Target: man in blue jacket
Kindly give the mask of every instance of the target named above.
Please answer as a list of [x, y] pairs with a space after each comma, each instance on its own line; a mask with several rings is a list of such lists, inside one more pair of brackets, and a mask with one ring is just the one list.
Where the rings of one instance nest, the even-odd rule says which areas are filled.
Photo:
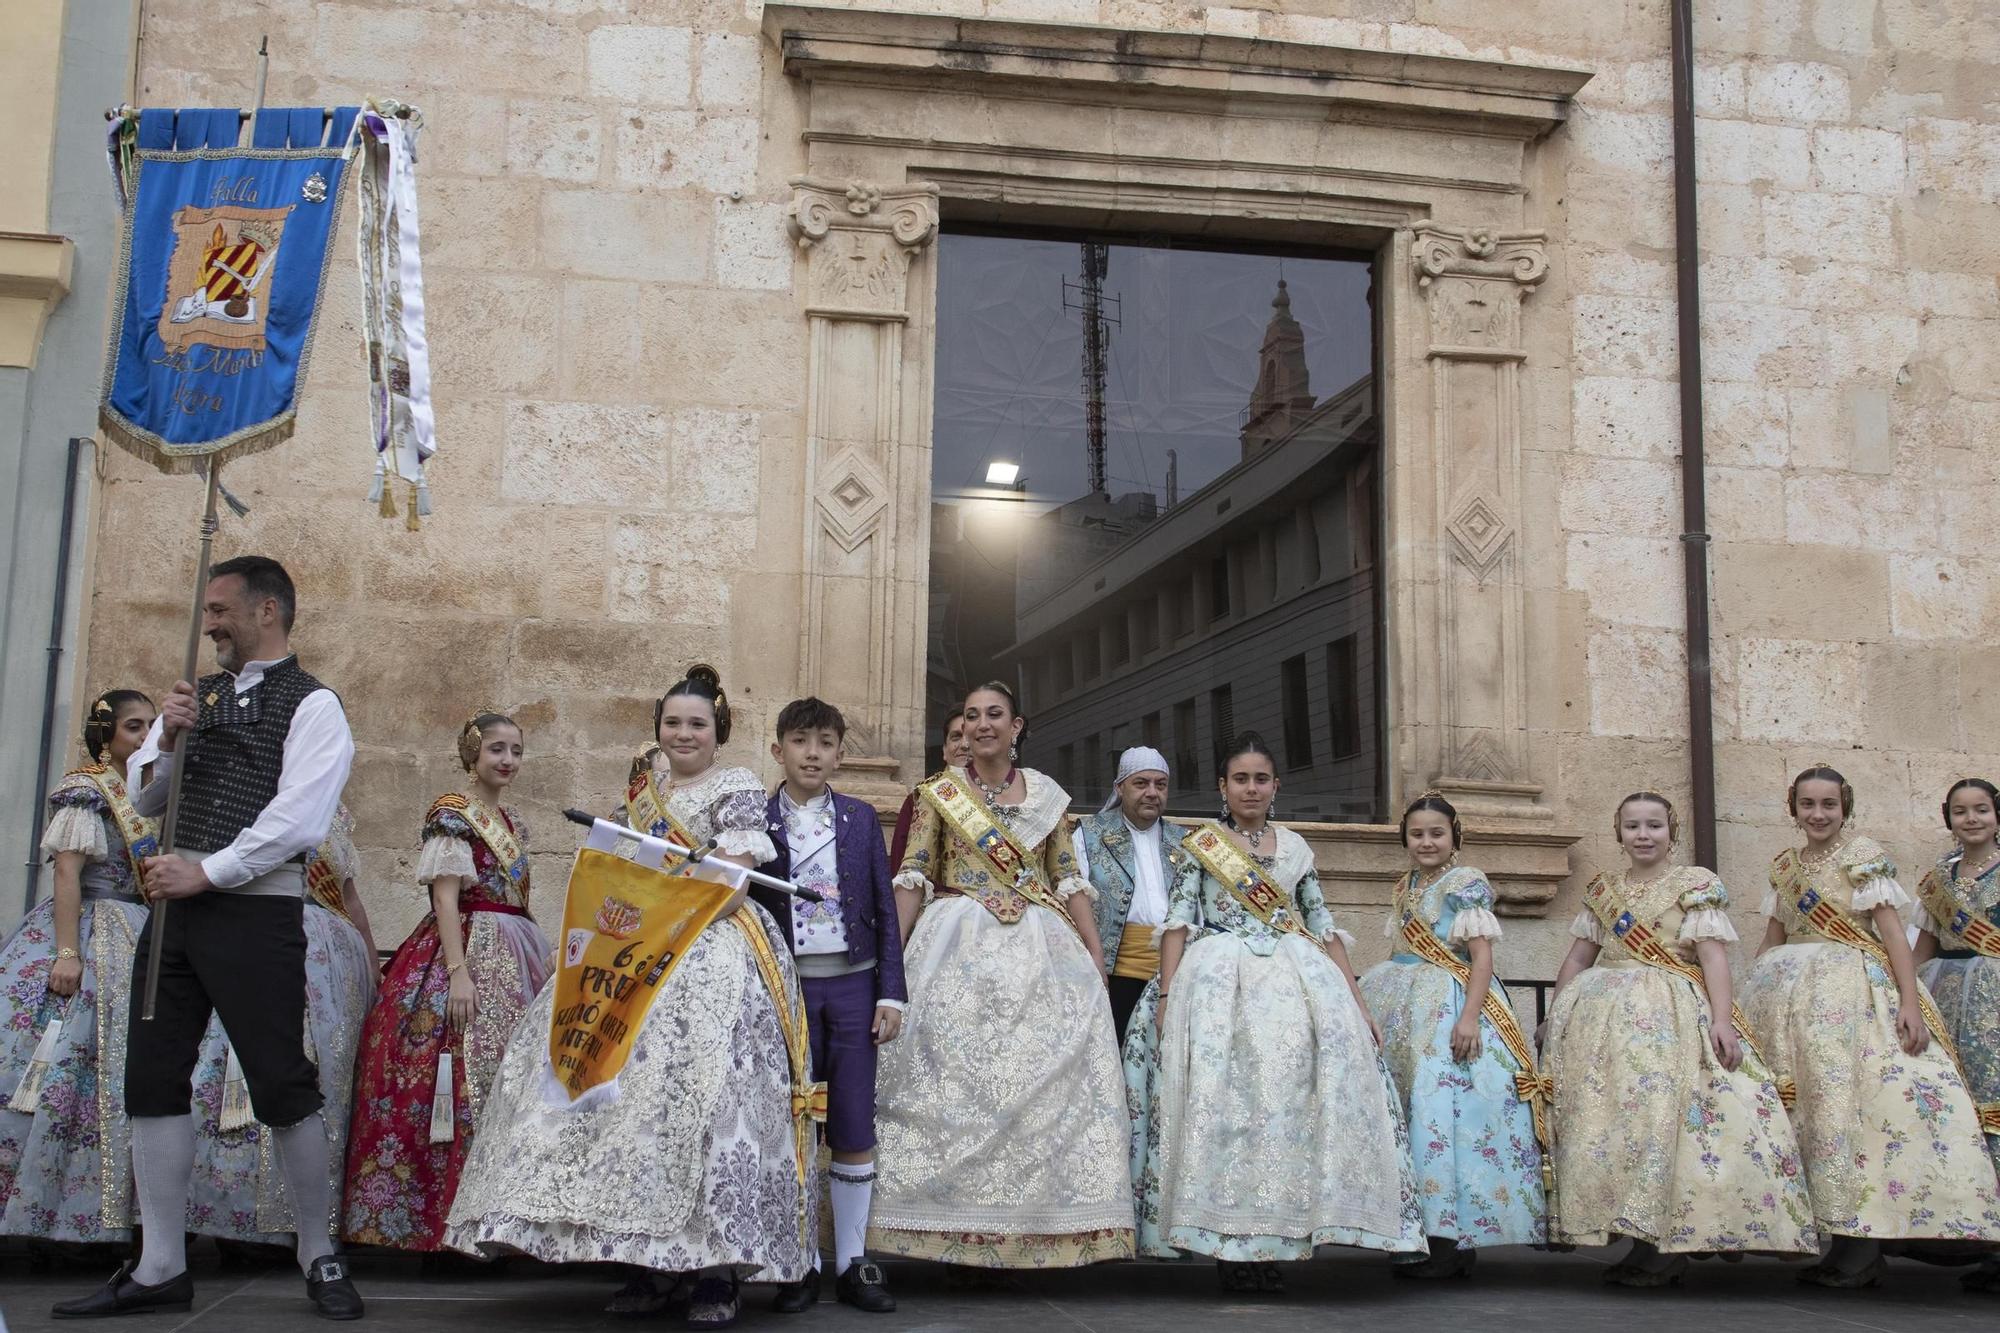
[[[846, 727], [839, 709], [814, 697], [790, 702], [779, 714], [772, 754], [784, 770], [784, 780], [767, 805], [767, 826], [778, 856], [762, 870], [818, 892], [823, 901], [813, 902], [754, 887], [750, 892], [784, 928], [797, 963], [807, 1014], [815, 1079], [828, 1083], [827, 1141], [832, 1157], [830, 1192], [834, 1223], [837, 1297], [867, 1312], [895, 1310], [880, 1266], [863, 1258], [874, 1171], [876, 1047], [897, 1037], [907, 1000], [901, 943], [887, 854], [879, 818], [871, 805], [834, 792], [828, 784], [839, 765]], [[816, 1270], [802, 1282], [782, 1285], [772, 1308], [782, 1312], [802, 1312], [818, 1300], [819, 1276]]]

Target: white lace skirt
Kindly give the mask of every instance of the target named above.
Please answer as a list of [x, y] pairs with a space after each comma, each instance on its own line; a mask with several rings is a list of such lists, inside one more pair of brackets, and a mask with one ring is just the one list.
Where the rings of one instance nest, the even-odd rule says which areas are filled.
[[1131, 1256], [1133, 1216], [1122, 1071], [1106, 989], [1073, 927], [1048, 909], [1030, 905], [1020, 922], [1005, 925], [971, 898], [946, 894], [924, 909], [905, 955], [911, 1006], [900, 1038], [882, 1048], [878, 1078], [878, 1178], [872, 1208], [871, 1246], [893, 1253], [988, 1267], [1063, 1267]]
[[[801, 1189], [791, 1110], [791, 1070], [778, 1014], [749, 945], [736, 926], [725, 919], [704, 930], [648, 1010], [614, 1097], [577, 1112], [545, 1101], [548, 1032], [556, 987], [545, 986], [517, 1025], [481, 1114], [444, 1237], [447, 1247], [490, 1256], [516, 1251], [549, 1262], [622, 1262], [669, 1273], [728, 1266], [744, 1277], [797, 1282], [816, 1263], [817, 1212], [808, 1163], [806, 1189]], [[769, 937], [791, 988], [797, 985], [784, 939], [762, 907], [746, 905]]]

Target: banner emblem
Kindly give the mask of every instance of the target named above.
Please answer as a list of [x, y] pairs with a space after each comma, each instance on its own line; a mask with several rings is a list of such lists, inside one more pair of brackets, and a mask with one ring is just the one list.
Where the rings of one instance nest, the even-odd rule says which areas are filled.
[[183, 353], [196, 341], [219, 347], [266, 351], [267, 300], [262, 299], [262, 290], [276, 259], [289, 207], [273, 209], [219, 208], [183, 208], [174, 215], [174, 252], [168, 268], [166, 299], [162, 304], [159, 340], [170, 352]]

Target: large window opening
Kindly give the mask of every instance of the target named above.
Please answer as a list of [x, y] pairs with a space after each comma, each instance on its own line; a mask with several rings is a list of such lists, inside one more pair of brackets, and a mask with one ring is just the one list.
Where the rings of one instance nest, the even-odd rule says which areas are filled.
[[1262, 249], [1091, 234], [947, 228], [939, 244], [927, 698], [933, 720], [959, 704], [970, 686], [995, 677], [1016, 685], [1033, 728], [1022, 762], [1056, 772], [1081, 808], [1107, 793], [1120, 749], [1143, 739], [1172, 757], [1174, 812], [1214, 812], [1213, 762], [1241, 729], [1258, 730], [1278, 755], [1286, 819], [1349, 822], [1381, 819], [1379, 508], [1380, 441], [1371, 261], [1345, 252]]

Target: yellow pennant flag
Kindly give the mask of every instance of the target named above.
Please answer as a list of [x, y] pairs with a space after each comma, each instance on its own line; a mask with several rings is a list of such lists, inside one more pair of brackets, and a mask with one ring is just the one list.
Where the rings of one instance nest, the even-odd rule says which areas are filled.
[[[571, 1107], [597, 1090], [614, 1088], [651, 1004], [702, 930], [742, 905], [746, 892], [739, 886], [652, 868], [587, 845], [577, 853], [568, 883], [548, 1047], [551, 1074]], [[717, 866], [724, 873], [737, 867]]]

